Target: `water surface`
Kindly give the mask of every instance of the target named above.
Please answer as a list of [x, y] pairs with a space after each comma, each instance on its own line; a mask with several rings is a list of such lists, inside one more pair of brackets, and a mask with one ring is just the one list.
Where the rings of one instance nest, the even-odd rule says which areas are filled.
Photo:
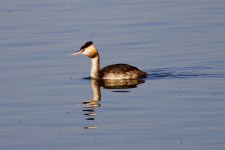
[[[9, 1], [3, 0], [0, 6], [0, 49], [1, 53], [0, 64], [0, 149], [11, 150], [32, 150], [41, 149], [51, 150], [64, 149], [68, 150], [77, 149], [127, 149], [131, 150], [142, 149], [194, 149], [198, 150], [225, 149], [225, 143], [225, 52], [225, 42], [224, 38], [225, 28], [225, 2], [221, 0], [212, 1], [208, 0], [202, 1], [166, 1], [162, 0], [116, 1], [108, 2], [101, 0], [75, 0], [57, 1], [43, 0], [38, 1], [22, 0]], [[93, 40], [100, 51], [102, 67], [114, 63], [128, 63], [136, 66], [150, 74], [148, 78], [141, 81], [120, 81], [114, 89], [109, 82], [107, 85], [88, 79], [90, 64], [89, 60], [83, 56], [71, 58], [70, 53], [80, 48], [87, 40]]]

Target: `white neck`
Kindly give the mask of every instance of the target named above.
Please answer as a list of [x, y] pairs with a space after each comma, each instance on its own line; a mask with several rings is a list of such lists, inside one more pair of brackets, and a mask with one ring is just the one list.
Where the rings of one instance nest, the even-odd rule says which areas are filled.
[[92, 64], [91, 69], [91, 70], [90, 74], [91, 78], [95, 78], [98, 79], [99, 78], [100, 64], [99, 55], [97, 54], [98, 55], [91, 59]]

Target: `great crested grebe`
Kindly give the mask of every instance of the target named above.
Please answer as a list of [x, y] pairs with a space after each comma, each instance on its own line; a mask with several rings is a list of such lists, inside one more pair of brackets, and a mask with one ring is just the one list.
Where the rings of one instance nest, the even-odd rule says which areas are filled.
[[147, 77], [147, 73], [142, 71], [135, 67], [127, 64], [116, 64], [110, 65], [101, 69], [100, 68], [100, 63], [99, 54], [97, 49], [94, 45], [92, 41], [88, 41], [82, 46], [81, 46], [80, 50], [71, 54], [72, 55], [77, 55], [82, 54], [87, 56], [90, 58], [91, 58], [92, 65], [90, 75], [91, 78], [98, 79], [135, 79]]

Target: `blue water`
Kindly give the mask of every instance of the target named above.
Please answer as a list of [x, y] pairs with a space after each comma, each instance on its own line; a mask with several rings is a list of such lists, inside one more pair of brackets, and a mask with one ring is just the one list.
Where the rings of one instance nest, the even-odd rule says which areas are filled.
[[[169, 149], [224, 150], [225, 146], [225, 50], [225, 42], [224, 38], [225, 28], [225, 2], [221, 0], [212, 1], [208, 0], [200, 1], [171, 1], [157, 0], [121, 1], [115, 0], [111, 2], [100, 0], [93, 1], [89, 0], [57, 0], [53, 1], [47, 0], [33, 1], [27, 0], [3, 1], [0, 6], [0, 71], [0, 149], [9, 150], [36, 150], [79, 149], [83, 150], [94, 149], [127, 149], [131, 150], [142, 149]], [[149, 76], [139, 81], [121, 81], [114, 83], [101, 83], [88, 79], [90, 67], [90, 60], [84, 56], [73, 57], [68, 54], [79, 49], [88, 40], [93, 40], [101, 55], [101, 66], [117, 63], [128, 63], [148, 72]]]

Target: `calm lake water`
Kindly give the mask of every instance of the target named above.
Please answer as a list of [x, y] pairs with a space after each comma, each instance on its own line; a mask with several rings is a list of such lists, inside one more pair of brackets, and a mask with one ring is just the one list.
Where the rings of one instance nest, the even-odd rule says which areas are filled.
[[[114, 0], [110, 2], [103, 0], [40, 0], [36, 1], [26, 0], [1, 0], [0, 5], [0, 110], [0, 149], [5, 150], [85, 150], [146, 149], [160, 150], [164, 149], [171, 150], [225, 150], [225, 0], [192, 0], [184, 1], [174, 0], [170, 1], [162, 0]], [[89, 40], [93, 40], [101, 53], [101, 67], [115, 63], [126, 63], [134, 65], [149, 73], [149, 77], [141, 81], [133, 81], [119, 82], [120, 86], [116, 88], [105, 85], [96, 81], [87, 79], [90, 68], [90, 60], [84, 56], [74, 57], [68, 55]]]

